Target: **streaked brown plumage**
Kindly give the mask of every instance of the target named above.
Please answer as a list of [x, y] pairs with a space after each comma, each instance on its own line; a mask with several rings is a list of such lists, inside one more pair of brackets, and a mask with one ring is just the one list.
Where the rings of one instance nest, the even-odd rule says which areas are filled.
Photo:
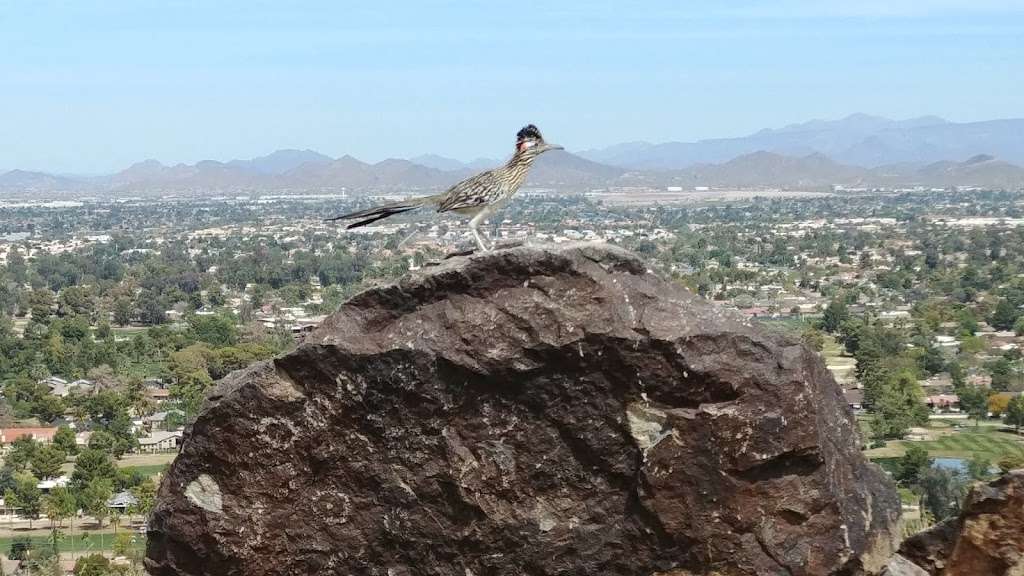
[[434, 206], [437, 212], [455, 212], [471, 216], [469, 226], [477, 243], [481, 250], [489, 250], [479, 233], [478, 226], [491, 214], [500, 208], [517, 192], [534, 160], [544, 152], [563, 148], [545, 142], [536, 126], [530, 124], [517, 133], [516, 151], [507, 163], [500, 167], [480, 173], [459, 182], [443, 193], [397, 202], [339, 216], [328, 220], [359, 220], [346, 228], [364, 226], [390, 216], [428, 206]]

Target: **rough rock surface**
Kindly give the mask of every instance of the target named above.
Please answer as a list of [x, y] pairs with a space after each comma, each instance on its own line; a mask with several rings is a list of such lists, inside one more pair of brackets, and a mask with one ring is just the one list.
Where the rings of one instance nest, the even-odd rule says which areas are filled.
[[900, 500], [884, 474], [859, 454], [855, 425], [840, 392], [819, 357], [794, 341], [749, 324], [646, 271], [641, 261], [613, 246], [587, 244], [509, 249], [463, 258], [355, 296], [292, 353], [230, 375], [213, 390], [162, 485], [151, 525], [146, 564], [152, 575], [372, 574], [377, 575], [642, 575], [661, 574], [790, 575], [856, 574], [880, 570], [892, 553]]
[[988, 484], [977, 484], [971, 491], [958, 518], [940, 524], [905, 541], [900, 549], [900, 555], [912, 561], [933, 576], [1024, 576], [1024, 470], [1015, 470]]
[[960, 518], [956, 517], [948, 519], [922, 532], [917, 533], [903, 542], [900, 547], [899, 552], [894, 558], [893, 566], [903, 559], [909, 560], [919, 567], [927, 574], [934, 576], [940, 574], [946, 563], [961, 528]]

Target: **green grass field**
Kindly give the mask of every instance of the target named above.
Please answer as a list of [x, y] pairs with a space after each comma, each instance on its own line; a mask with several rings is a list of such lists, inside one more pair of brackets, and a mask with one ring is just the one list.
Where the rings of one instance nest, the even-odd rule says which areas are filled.
[[[88, 533], [86, 539], [81, 536], [86, 533], [76, 532], [72, 538], [65, 530], [64, 538], [59, 541], [59, 552], [86, 552], [93, 551], [97, 552], [111, 550], [114, 542], [114, 537], [113, 533], [99, 534]], [[0, 552], [7, 558], [13, 542], [22, 538], [17, 536], [9, 537], [0, 537]], [[35, 548], [41, 548], [49, 545], [49, 536], [29, 536]], [[134, 548], [139, 551], [144, 551], [146, 544], [145, 534], [134, 534]]]
[[148, 331], [148, 327], [137, 326], [130, 326], [126, 327], [112, 327], [112, 332], [117, 336], [123, 336], [128, 337], [132, 336], [136, 334], [143, 333]]
[[915, 445], [926, 449], [932, 457], [941, 457], [970, 459], [979, 455], [994, 463], [1006, 456], [1024, 456], [1024, 438], [1002, 430], [997, 426], [982, 425], [976, 429], [972, 426], [960, 432], [942, 436], [934, 440], [909, 442], [905, 441], [889, 441], [885, 447], [868, 450], [865, 454], [872, 460], [884, 465], [889, 460], [896, 460], [903, 456], [908, 445]]
[[1024, 456], [1024, 442], [1012, 434], [983, 428], [978, 431], [969, 429], [959, 433], [941, 437], [935, 440], [916, 442], [916, 444], [929, 451], [932, 456], [970, 458], [980, 454], [992, 462], [1009, 455]]
[[903, 487], [898, 487], [898, 492], [900, 496], [902, 504], [907, 505], [918, 505], [920, 500], [920, 496], [914, 493], [910, 489]]
[[[120, 460], [116, 461], [116, 465], [120, 468], [125, 469], [133, 469], [137, 470], [147, 477], [152, 477], [160, 473], [165, 472], [176, 454], [161, 454], [133, 455], [129, 455]], [[74, 468], [74, 462], [66, 462], [61, 469], [63, 474], [72, 475]]]
[[158, 474], [160, 474], [166, 471], [170, 464], [159, 464], [135, 466], [126, 466], [121, 468], [125, 470], [136, 470], [147, 477], [152, 477]]

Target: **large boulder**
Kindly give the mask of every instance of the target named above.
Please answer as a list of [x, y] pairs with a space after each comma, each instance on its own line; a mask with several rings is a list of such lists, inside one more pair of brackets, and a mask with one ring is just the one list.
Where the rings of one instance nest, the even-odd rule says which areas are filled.
[[965, 502], [960, 516], [939, 524], [928, 530], [915, 535], [903, 543], [895, 560], [902, 558], [912, 561], [926, 573], [935, 576], [1024, 576], [1024, 470], [1015, 470], [988, 484], [978, 484], [973, 487]]
[[150, 526], [146, 565], [154, 576], [320, 574], [419, 575], [849, 575], [879, 570], [891, 555], [900, 505], [892, 483], [858, 451], [858, 430], [837, 386], [817, 355], [796, 341], [743, 320], [648, 272], [638, 258], [611, 246], [589, 244], [509, 249], [458, 259], [353, 297], [292, 353], [230, 375], [212, 391], [162, 484]]

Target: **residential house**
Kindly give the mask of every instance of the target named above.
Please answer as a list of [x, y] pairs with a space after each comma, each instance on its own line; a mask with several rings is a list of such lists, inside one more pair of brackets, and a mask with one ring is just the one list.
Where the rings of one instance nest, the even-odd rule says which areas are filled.
[[83, 447], [87, 447], [93, 431], [86, 431], [80, 431], [75, 434], [75, 440], [76, 446]]
[[124, 491], [114, 494], [107, 502], [107, 508], [119, 511], [120, 514], [125, 514], [130, 509], [138, 504], [137, 498], [130, 491]]
[[52, 443], [54, 436], [58, 429], [55, 427], [26, 427], [22, 428], [6, 428], [0, 429], [0, 445], [4, 445], [12, 443], [22, 437], [29, 437], [39, 442], [46, 444]]
[[81, 379], [69, 382], [59, 377], [51, 376], [39, 381], [39, 384], [46, 385], [50, 390], [50, 394], [64, 398], [74, 391], [88, 393], [94, 388], [94, 384], [90, 380]]
[[848, 389], [843, 392], [844, 398], [852, 410], [859, 410], [863, 408], [864, 400], [864, 394], [863, 390], [857, 389]]
[[954, 394], [939, 394], [937, 395], [927, 396], [925, 399], [925, 404], [930, 408], [934, 410], [947, 410], [957, 408], [959, 407], [959, 397]]
[[166, 400], [170, 398], [170, 390], [165, 388], [161, 388], [147, 387], [145, 390], [145, 395], [149, 398], [155, 401], [161, 401]]
[[67, 487], [70, 480], [68, 475], [63, 475], [57, 478], [42, 480], [38, 482], [37, 487], [42, 493], [47, 494], [54, 488], [63, 488]]
[[159, 431], [151, 432], [149, 436], [143, 437], [138, 439], [139, 445], [139, 451], [143, 453], [148, 453], [177, 450], [179, 444], [183, 436], [183, 432], [180, 429], [175, 431]]
[[177, 410], [171, 410], [167, 411], [161, 411], [142, 418], [142, 428], [148, 432], [165, 429], [165, 423], [171, 414], [176, 414], [184, 416], [184, 412]]

